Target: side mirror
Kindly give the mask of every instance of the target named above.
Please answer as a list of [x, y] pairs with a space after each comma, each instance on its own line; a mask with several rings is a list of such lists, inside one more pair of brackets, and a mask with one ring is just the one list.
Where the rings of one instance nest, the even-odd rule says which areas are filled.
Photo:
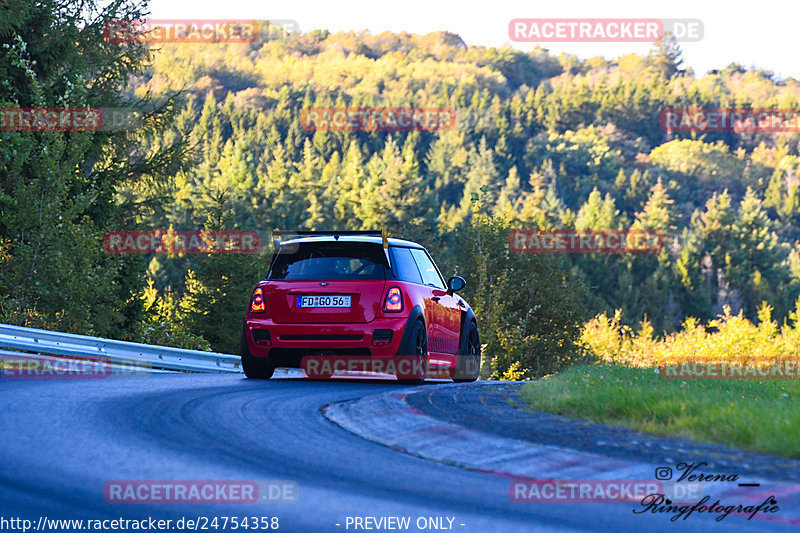
[[448, 288], [451, 293], [457, 292], [463, 289], [466, 285], [466, 281], [462, 277], [458, 276], [452, 276], [448, 281]]

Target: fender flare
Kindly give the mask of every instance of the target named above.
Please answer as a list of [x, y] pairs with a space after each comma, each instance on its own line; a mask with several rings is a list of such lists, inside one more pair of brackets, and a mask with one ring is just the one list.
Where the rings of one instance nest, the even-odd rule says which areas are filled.
[[409, 316], [404, 327], [400, 343], [396, 355], [398, 356], [407, 355], [411, 355], [412, 351], [410, 347], [413, 325], [417, 320], [421, 320], [424, 326], [425, 324], [423, 308], [418, 304], [411, 309]]
[[473, 311], [470, 307], [466, 312], [462, 313], [462, 317], [460, 331], [459, 354], [464, 354], [467, 350], [467, 343], [468, 341], [467, 336], [468, 328], [466, 327], [470, 321], [474, 321], [476, 326], [480, 332], [478, 322]]

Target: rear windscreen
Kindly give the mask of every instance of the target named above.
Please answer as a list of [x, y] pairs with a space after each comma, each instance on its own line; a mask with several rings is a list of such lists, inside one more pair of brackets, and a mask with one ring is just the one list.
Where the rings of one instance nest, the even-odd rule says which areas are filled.
[[276, 258], [269, 276], [269, 280], [386, 280], [388, 264], [382, 245], [359, 243], [326, 243], [303, 243], [283, 246]]

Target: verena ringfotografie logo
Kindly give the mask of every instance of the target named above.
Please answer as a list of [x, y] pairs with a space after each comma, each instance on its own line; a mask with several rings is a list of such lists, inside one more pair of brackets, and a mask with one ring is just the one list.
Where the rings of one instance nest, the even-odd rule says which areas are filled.
[[441, 131], [454, 129], [456, 122], [454, 108], [398, 108], [388, 107], [340, 108], [328, 107], [326, 108], [308, 108], [302, 110], [300, 116], [301, 126], [308, 131]]
[[107, 358], [103, 357], [94, 357], [90, 359], [78, 359], [58, 358], [47, 356], [30, 354], [15, 356], [0, 356], [0, 379], [89, 379], [106, 378], [114, 374], [120, 373], [120, 369], [115, 370]]
[[264, 21], [245, 19], [162, 19], [119, 20], [106, 21], [103, 31], [105, 40], [114, 43], [131, 42], [157, 44], [238, 43], [251, 43], [259, 40], [273, 40], [286, 33], [298, 33], [299, 24], [293, 20], [282, 20]]
[[661, 112], [659, 118], [661, 129], [668, 133], [697, 132], [724, 132], [747, 133], [770, 132], [774, 133], [789, 132], [795, 133], [800, 131], [800, 109], [757, 109], [735, 108], [670, 108]]
[[116, 504], [283, 504], [296, 502], [299, 496], [299, 488], [297, 483], [292, 481], [194, 480], [123, 480], [107, 482], [104, 487], [104, 498], [107, 503]]
[[663, 246], [663, 237], [660, 232], [649, 230], [588, 230], [584, 231], [567, 229], [551, 230], [536, 230], [514, 229], [509, 233], [509, 249], [514, 252], [523, 253], [655, 253], [661, 250]]
[[754, 360], [743, 361], [699, 358], [697, 359], [675, 360], [664, 360], [659, 363], [659, 374], [663, 379], [672, 380], [792, 380], [800, 378], [800, 360], [796, 359]]
[[67, 107], [65, 108], [0, 108], [0, 130], [5, 131], [107, 131], [136, 129], [143, 124], [143, 116], [141, 112], [123, 108], [101, 108]]
[[[740, 478], [738, 474], [727, 472], [708, 472], [700, 469], [709, 466], [707, 462], [679, 462], [674, 467], [681, 473], [675, 481], [666, 482], [673, 479], [673, 469], [669, 466], [658, 466], [655, 470], [656, 478], [666, 485], [672, 484], [674, 492], [650, 493], [642, 499], [639, 508], [632, 510], [636, 514], [657, 514], [668, 517], [670, 521], [687, 520], [693, 513], [715, 515], [715, 521], [720, 522], [732, 514], [749, 519], [775, 520], [767, 515], [779, 512], [780, 508], [776, 499], [780, 492], [769, 494], [759, 482], [738, 482]], [[693, 494], [688, 501], [679, 502], [678, 487], [709, 486], [713, 485], [718, 487], [728, 485], [721, 490], [711, 489], [721, 497], [714, 500], [712, 495], [705, 495], [698, 499], [701, 494]], [[685, 490], [681, 489], [679, 494], [685, 494]], [[791, 488], [789, 493], [796, 492]]]
[[258, 253], [260, 249], [260, 241], [257, 231], [228, 230], [224, 231], [190, 230], [118, 230], [107, 232], [104, 237], [103, 244], [105, 252], [115, 254], [245, 254]]
[[615, 18], [517, 18], [510, 21], [508, 27], [509, 37], [514, 42], [576, 42], [599, 43], [644, 42], [651, 43], [660, 39], [666, 34], [671, 34], [680, 42], [695, 42], [702, 39], [704, 29], [703, 22], [699, 19]]

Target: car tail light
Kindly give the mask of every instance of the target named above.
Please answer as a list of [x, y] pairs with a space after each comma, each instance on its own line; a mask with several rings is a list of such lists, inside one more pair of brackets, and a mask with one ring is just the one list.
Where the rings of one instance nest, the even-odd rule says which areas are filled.
[[396, 286], [389, 288], [386, 297], [384, 307], [384, 312], [399, 312], [403, 310], [403, 297], [402, 292], [400, 288]]
[[257, 287], [254, 291], [251, 301], [251, 312], [266, 312], [264, 297], [262, 287]]

